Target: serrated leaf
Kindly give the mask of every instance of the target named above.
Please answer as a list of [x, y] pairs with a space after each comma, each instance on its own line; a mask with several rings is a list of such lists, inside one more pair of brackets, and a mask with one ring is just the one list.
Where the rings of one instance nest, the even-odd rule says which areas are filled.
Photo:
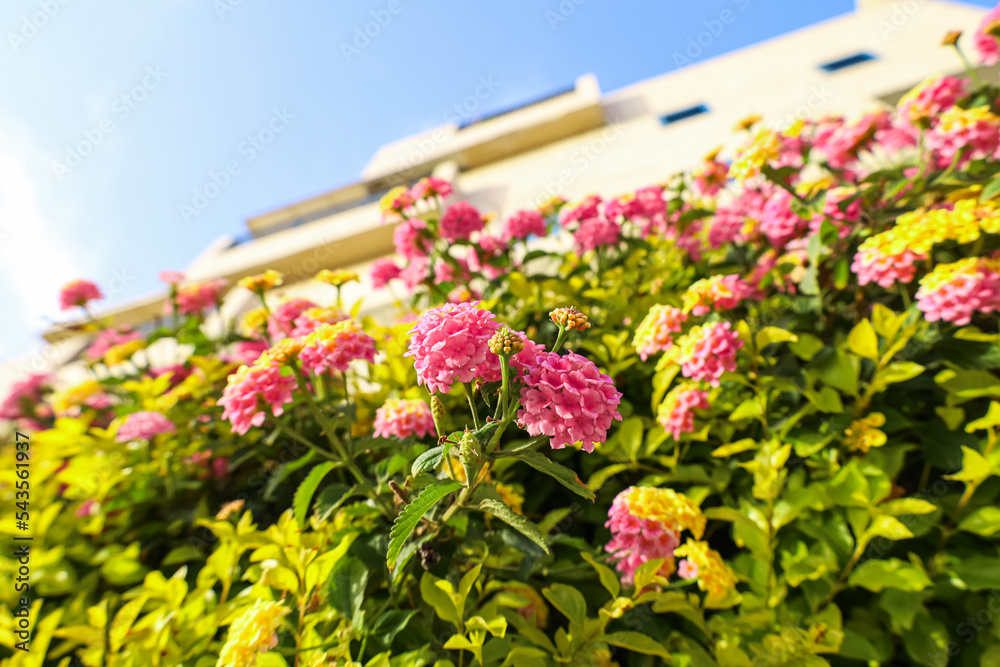
[[570, 490], [588, 500], [594, 500], [595, 493], [583, 483], [573, 471], [553, 461], [544, 455], [536, 451], [529, 450], [516, 455], [516, 458], [526, 463], [537, 470], [550, 476]]
[[300, 484], [295, 493], [293, 505], [295, 519], [300, 527], [305, 525], [306, 517], [313, 496], [326, 475], [339, 466], [339, 462], [328, 461], [318, 465], [312, 469], [304, 481]]
[[423, 489], [419, 495], [401, 511], [394, 521], [390, 534], [390, 540], [387, 552], [387, 565], [392, 572], [399, 552], [408, 537], [416, 527], [420, 520], [437, 502], [450, 493], [463, 487], [460, 483], [453, 481], [439, 481]]
[[522, 515], [516, 513], [502, 501], [491, 499], [483, 499], [479, 505], [479, 509], [492, 515], [511, 526], [541, 548], [547, 554], [551, 553], [541, 532], [535, 524]]
[[429, 449], [418, 456], [413, 463], [411, 470], [411, 475], [415, 476], [422, 472], [433, 470], [438, 466], [443, 458], [445, 451], [445, 445], [439, 445]]

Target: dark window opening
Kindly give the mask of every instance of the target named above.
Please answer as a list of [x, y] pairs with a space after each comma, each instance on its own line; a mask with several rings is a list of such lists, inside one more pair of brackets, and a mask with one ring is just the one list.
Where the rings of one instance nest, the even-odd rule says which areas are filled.
[[695, 106], [670, 113], [662, 115], [660, 119], [661, 124], [666, 125], [672, 124], [696, 116], [707, 113], [709, 110], [705, 104], [700, 104]]
[[869, 61], [874, 60], [875, 56], [864, 52], [843, 58], [820, 65], [820, 69], [831, 73]]

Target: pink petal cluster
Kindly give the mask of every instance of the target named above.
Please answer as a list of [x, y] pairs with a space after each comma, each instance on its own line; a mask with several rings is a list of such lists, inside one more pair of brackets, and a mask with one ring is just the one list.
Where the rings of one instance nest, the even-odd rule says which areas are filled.
[[906, 284], [913, 280], [916, 270], [916, 262], [926, 259], [925, 255], [906, 250], [897, 255], [886, 255], [877, 247], [863, 247], [856, 253], [851, 266], [851, 271], [857, 275], [859, 284], [863, 286], [872, 283], [888, 289], [898, 282]]
[[719, 386], [719, 379], [724, 372], [733, 372], [737, 370], [736, 353], [743, 346], [743, 342], [732, 328], [731, 322], [714, 322], [694, 328], [678, 342], [672, 350], [674, 361], [680, 364], [683, 376], [698, 381], [706, 381], [713, 386]]
[[503, 238], [508, 241], [515, 239], [525, 239], [532, 235], [543, 237], [547, 234], [547, 227], [545, 219], [537, 210], [520, 210], [511, 215], [506, 221], [503, 230]]
[[334, 324], [348, 319], [347, 315], [334, 308], [312, 308], [305, 311], [295, 319], [293, 328], [290, 333], [290, 338], [303, 338], [312, 333], [325, 324]]
[[808, 221], [802, 218], [793, 211], [791, 206], [792, 196], [787, 190], [777, 189], [768, 199], [765, 205], [759, 227], [773, 247], [782, 249], [789, 241], [801, 237], [808, 227]]
[[[900, 121], [914, 128], [924, 122], [931, 123], [942, 113], [956, 104], [958, 100], [967, 95], [966, 86], [968, 82], [953, 76], [941, 77], [936, 76], [928, 79], [920, 84], [904, 96], [898, 104], [898, 116]], [[990, 38], [995, 46], [996, 42], [995, 38]]]
[[619, 225], [602, 217], [592, 217], [581, 220], [579, 226], [573, 233], [577, 253], [581, 254], [594, 249], [615, 244], [619, 241], [621, 230]]
[[409, 196], [415, 201], [419, 201], [425, 199], [429, 199], [436, 196], [444, 199], [452, 194], [453, 188], [450, 182], [444, 179], [431, 176], [420, 179], [417, 183], [413, 185], [409, 191]]
[[695, 192], [703, 196], [710, 197], [717, 195], [726, 183], [728, 176], [729, 166], [727, 163], [712, 159], [713, 160], [706, 160], [693, 174], [694, 188]]
[[407, 289], [413, 290], [429, 278], [428, 273], [430, 266], [430, 259], [426, 257], [414, 257], [400, 273], [399, 277], [403, 282]]
[[700, 280], [693, 284], [683, 296], [685, 309], [696, 316], [705, 315], [713, 310], [720, 312], [737, 307], [742, 300], [752, 298], [755, 294], [755, 290], [741, 278], [739, 274], [731, 274], [723, 276], [714, 276], [710, 278]]
[[429, 391], [447, 393], [456, 381], [466, 383], [478, 378], [484, 381], [495, 381], [499, 379], [499, 358], [488, 349], [488, 342], [499, 326], [493, 313], [487, 310], [478, 309], [478, 301], [446, 305], [427, 311], [411, 331], [409, 348], [405, 355], [413, 357], [419, 385], [426, 385]]
[[992, 65], [1000, 61], [1000, 49], [997, 38], [986, 32], [990, 25], [1000, 20], [1000, 5], [997, 5], [984, 16], [976, 30], [973, 36], [973, 43], [979, 58], [980, 63], [987, 65]]
[[667, 529], [662, 522], [652, 518], [638, 518], [629, 508], [626, 489], [616, 497], [609, 511], [609, 518], [605, 525], [610, 529], [612, 537], [605, 547], [606, 551], [618, 559], [615, 568], [620, 572], [623, 583], [632, 584], [636, 570], [644, 563], [650, 560], [665, 559], [665, 563], [673, 563], [673, 551], [680, 545], [680, 539], [678, 533]]
[[667, 211], [667, 204], [663, 197], [664, 189], [660, 186], [647, 186], [637, 190], [632, 194], [617, 198], [610, 201], [605, 205], [604, 214], [607, 219], [617, 222], [621, 219], [628, 220], [642, 225], [642, 236], [647, 236], [655, 229], [662, 229], [665, 225], [664, 221]]
[[816, 148], [823, 152], [829, 165], [836, 169], [845, 169], [853, 166], [857, 161], [859, 153], [870, 145], [879, 130], [884, 130], [892, 127], [892, 118], [887, 110], [879, 110], [865, 114], [854, 122], [845, 122], [841, 119], [833, 119], [826, 124], [816, 136], [814, 144]]
[[442, 238], [449, 241], [455, 241], [461, 239], [469, 239], [474, 232], [483, 230], [485, 223], [479, 211], [466, 201], [459, 201], [449, 206], [440, 220], [439, 231]]
[[563, 207], [560, 212], [560, 223], [565, 227], [569, 227], [578, 222], [600, 216], [600, 207], [602, 200], [600, 196], [594, 195], [588, 195], [583, 201], [578, 204], [571, 206], [568, 205]]
[[175, 424], [159, 412], [146, 411], [129, 414], [119, 428], [116, 437], [116, 442], [120, 443], [135, 440], [151, 440], [155, 435], [176, 432]]
[[177, 293], [177, 305], [179, 313], [189, 315], [199, 314], [208, 309], [213, 308], [219, 304], [222, 293], [228, 285], [228, 281], [224, 279], [214, 279], [180, 287]]
[[682, 325], [688, 318], [687, 314], [677, 308], [667, 305], [659, 304], [653, 306], [637, 328], [633, 341], [638, 353], [643, 361], [653, 355], [670, 348], [673, 343], [673, 334], [681, 331]]
[[388, 399], [384, 405], [377, 409], [374, 425], [374, 437], [390, 437], [405, 438], [415, 435], [421, 438], [436, 432], [433, 416], [430, 407], [425, 401], [417, 399]]
[[252, 365], [240, 367], [237, 372], [229, 376], [227, 386], [223, 391], [223, 395], [217, 404], [224, 407], [223, 418], [231, 422], [233, 433], [246, 434], [252, 426], [262, 426], [266, 415], [261, 405], [261, 401], [269, 406], [274, 416], [280, 416], [283, 412], [283, 406], [293, 401], [292, 393], [297, 383], [293, 376], [283, 374], [281, 365], [264, 353]]
[[851, 232], [851, 225], [841, 223], [853, 223], [858, 221], [861, 212], [860, 201], [856, 196], [856, 192], [853, 188], [839, 187], [827, 191], [822, 215], [817, 214], [813, 216], [809, 223], [809, 231], [810, 235], [818, 233], [824, 221], [830, 221], [837, 227], [839, 237], [844, 238]]
[[263, 341], [243, 341], [235, 343], [233, 353], [226, 359], [231, 363], [237, 363], [247, 365], [254, 363], [269, 347], [267, 343]]
[[450, 282], [458, 282], [467, 283], [470, 278], [469, 268], [466, 262], [460, 259], [455, 261], [459, 264], [459, 268], [448, 262], [443, 260], [439, 260], [434, 267], [434, 284], [440, 284]]
[[395, 250], [402, 257], [410, 261], [427, 256], [433, 245], [432, 241], [422, 233], [426, 228], [426, 222], [420, 218], [408, 218], [397, 225], [394, 230], [393, 239]]
[[160, 281], [168, 285], [175, 286], [184, 281], [185, 277], [182, 272], [164, 270], [159, 273], [158, 278]]
[[926, 147], [936, 155], [938, 166], [944, 168], [951, 164], [962, 150], [961, 156], [958, 160], [959, 166], [966, 164], [970, 161], [993, 157], [1000, 148], [1000, 117], [992, 113], [987, 106], [968, 109], [953, 107], [941, 114], [938, 121], [927, 134]]
[[708, 232], [708, 243], [714, 250], [742, 238], [742, 232], [748, 221], [759, 221], [762, 217], [767, 198], [759, 189], [746, 189], [731, 201], [718, 207]]
[[13, 420], [29, 417], [37, 411], [37, 407], [42, 404], [42, 389], [50, 384], [51, 378], [50, 374], [31, 374], [27, 378], [18, 381], [13, 384], [8, 395], [0, 405], [0, 419]]
[[109, 328], [102, 331], [97, 334], [94, 342], [87, 349], [84, 354], [88, 359], [93, 361], [102, 359], [107, 351], [114, 346], [137, 340], [142, 338], [142, 333], [133, 330], [129, 325], [124, 325], [117, 328]]
[[380, 258], [373, 262], [370, 269], [370, 275], [374, 289], [380, 289], [385, 287], [390, 281], [399, 277], [402, 270], [393, 260], [386, 258]]
[[924, 314], [928, 321], [942, 320], [963, 326], [969, 323], [974, 314], [1000, 311], [1000, 259], [969, 258], [949, 265], [941, 265], [921, 280], [921, 285], [916, 294], [917, 306]]
[[103, 299], [103, 294], [95, 283], [87, 280], [77, 280], [67, 284], [61, 289], [59, 297], [60, 309], [64, 311], [78, 306], [84, 307], [91, 301]]
[[324, 324], [305, 337], [303, 346], [299, 354], [299, 359], [304, 369], [309, 372], [320, 373], [338, 371], [343, 373], [347, 371], [350, 363], [356, 360], [364, 360], [370, 363], [374, 363], [375, 343], [372, 337], [360, 329], [354, 320], [345, 320], [334, 324]]
[[315, 303], [307, 299], [295, 297], [288, 299], [271, 309], [271, 315], [267, 324], [268, 332], [274, 341], [290, 336], [297, 320], [305, 311], [317, 307]]
[[710, 407], [708, 400], [708, 392], [694, 387], [681, 385], [670, 392], [661, 404], [658, 410], [658, 423], [678, 441], [682, 433], [689, 433], [694, 431], [694, 409], [706, 409]]
[[593, 362], [586, 358], [571, 352], [561, 356], [556, 353], [546, 352], [536, 356], [524, 379], [524, 385], [520, 395], [522, 406], [517, 415], [517, 423], [532, 436], [546, 435], [551, 437], [550, 444], [554, 450], [580, 442], [585, 451], [592, 452], [596, 444], [605, 442], [608, 429], [613, 421], [622, 419], [617, 410], [622, 394], [617, 391], [611, 378], [601, 373]]

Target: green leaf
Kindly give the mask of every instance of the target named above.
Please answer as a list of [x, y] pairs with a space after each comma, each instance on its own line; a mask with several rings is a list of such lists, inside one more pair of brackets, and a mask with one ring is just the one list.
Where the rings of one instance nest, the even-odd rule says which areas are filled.
[[897, 516], [908, 514], [913, 514], [918, 515], [927, 514], [935, 511], [937, 506], [925, 500], [914, 498], [899, 498], [882, 504], [879, 508], [888, 513]]
[[994, 178], [985, 186], [980, 194], [980, 201], [986, 202], [985, 201], [995, 198], [1000, 192], [1000, 175], [992, 177]]
[[753, 418], [759, 418], [762, 416], [761, 409], [761, 401], [755, 396], [745, 400], [732, 411], [729, 416], [729, 421], [738, 421]]
[[502, 501], [491, 499], [483, 499], [479, 505], [479, 509], [489, 513], [511, 526], [537, 545], [547, 554], [551, 553], [542, 534], [536, 525], [522, 515], [516, 513]]
[[992, 401], [988, 409], [987, 414], [982, 417], [967, 424], [964, 430], [968, 433], [972, 433], [978, 430], [987, 430], [1000, 424], [1000, 404], [996, 401]]
[[849, 395], [858, 396], [858, 375], [860, 367], [858, 358], [839, 351], [817, 367], [817, 376], [824, 382], [840, 390]]
[[750, 438], [745, 438], [740, 440], [720, 446], [711, 452], [712, 456], [718, 458], [725, 457], [759, 448], [759, 443]]
[[488, 621], [480, 616], [472, 616], [466, 623], [466, 628], [468, 631], [477, 630], [488, 632], [495, 637], [504, 637], [507, 629], [507, 622], [505, 618], [501, 616], [494, 617]]
[[947, 391], [954, 394], [960, 398], [974, 398], [984, 396], [1000, 396], [1000, 379], [989, 371], [972, 369], [955, 371], [951, 370], [943, 371], [936, 376], [936, 381]]
[[945, 479], [974, 483], [978, 484], [993, 474], [993, 468], [985, 458], [977, 451], [962, 445], [963, 457], [962, 469], [957, 473], [950, 475], [944, 475]]
[[876, 333], [869, 320], [863, 319], [856, 324], [848, 335], [848, 345], [852, 352], [860, 356], [873, 360], [878, 360], [878, 342]]
[[617, 598], [621, 588], [619, 576], [610, 568], [603, 564], [596, 561], [594, 557], [588, 552], [580, 552], [581, 557], [594, 568], [598, 575], [601, 584], [606, 588], [613, 598]]
[[[310, 449], [306, 454], [295, 461], [285, 464], [280, 464], [270, 477], [266, 486], [264, 494], [265, 500], [271, 500], [275, 491], [280, 487], [282, 482], [292, 473], [312, 461], [316, 456], [316, 452]], [[275, 432], [280, 434], [280, 431]]]
[[334, 566], [326, 585], [329, 604], [346, 619], [353, 620], [361, 609], [368, 578], [368, 569], [359, 559], [349, 557], [339, 559]]
[[642, 419], [636, 416], [625, 420], [619, 427], [617, 434], [617, 440], [623, 450], [628, 454], [632, 461], [635, 461], [639, 452], [642, 443], [643, 433]]
[[985, 506], [974, 511], [964, 518], [960, 523], [958, 528], [965, 531], [970, 532], [986, 537], [990, 537], [1000, 532], [1000, 508], [993, 506]]
[[873, 308], [871, 319], [875, 330], [879, 334], [889, 341], [894, 339], [906, 317], [906, 313], [897, 314], [881, 303], [876, 303]]
[[908, 361], [899, 361], [891, 363], [883, 369], [878, 372], [876, 382], [879, 386], [885, 386], [891, 384], [909, 380], [921, 374], [924, 370], [923, 365]]
[[387, 564], [391, 572], [394, 568], [396, 559], [404, 543], [410, 534], [414, 530], [425, 513], [444, 497], [450, 493], [462, 487], [460, 483], [453, 481], [438, 481], [422, 490], [418, 496], [401, 511], [394, 521], [390, 534], [390, 540], [387, 552]]
[[582, 627], [586, 618], [586, 601], [582, 594], [574, 588], [564, 584], [556, 583], [542, 590], [544, 597], [572, 623]]
[[415, 476], [423, 472], [435, 469], [440, 463], [443, 458], [445, 450], [445, 445], [438, 445], [429, 449], [418, 456], [413, 463], [411, 470], [411, 475]]
[[867, 542], [876, 537], [884, 537], [896, 541], [913, 537], [913, 532], [897, 518], [889, 515], [882, 515], [877, 517], [873, 520], [871, 525], [865, 532], [862, 539], [863, 542]]
[[321, 521], [324, 521], [350, 497], [360, 492], [357, 486], [353, 487], [340, 483], [332, 483], [325, 487], [318, 495], [315, 502], [315, 511]]
[[324, 478], [328, 473], [340, 465], [340, 463], [331, 461], [322, 463], [314, 467], [304, 481], [300, 484], [295, 493], [293, 505], [295, 519], [300, 527], [304, 527], [308, 510], [314, 494]]
[[516, 458], [526, 463], [537, 470], [550, 476], [570, 490], [588, 500], [593, 500], [596, 494], [583, 483], [573, 471], [553, 461], [537, 451], [530, 450], [518, 454]]
[[631, 651], [647, 655], [652, 655], [660, 657], [669, 663], [673, 662], [672, 657], [666, 650], [663, 644], [646, 635], [637, 632], [629, 631], [622, 631], [613, 633], [607, 634], [602, 638], [607, 643]]
[[595, 492], [601, 488], [609, 478], [629, 468], [629, 464], [612, 464], [601, 468], [594, 473], [590, 478], [587, 483], [588, 488]]
[[403, 630], [411, 618], [417, 613], [416, 610], [408, 610], [390, 609], [382, 613], [378, 618], [373, 628], [372, 633], [386, 646], [390, 646], [397, 634]]
[[450, 589], [450, 584], [437, 578], [425, 571], [421, 577], [420, 586], [421, 595], [424, 602], [434, 608], [436, 613], [441, 619], [458, 627], [461, 619], [453, 598], [445, 589], [437, 584], [441, 583]]
[[925, 572], [912, 564], [895, 558], [884, 560], [869, 560], [858, 566], [850, 576], [848, 580], [849, 585], [862, 587], [876, 593], [888, 588], [893, 588], [913, 592], [923, 590], [931, 585], [931, 581]]
[[798, 340], [798, 336], [791, 332], [774, 326], [768, 326], [757, 332], [756, 339], [756, 347], [758, 351], [771, 344], [790, 341], [794, 342]]
[[790, 343], [789, 348], [794, 354], [805, 361], [811, 360], [818, 352], [824, 348], [824, 344], [820, 338], [810, 334], [799, 334], [797, 340]]
[[979, 554], [975, 554], [955, 561], [952, 567], [953, 574], [964, 583], [967, 588], [972, 591], [993, 590], [1000, 590], [1000, 559]]

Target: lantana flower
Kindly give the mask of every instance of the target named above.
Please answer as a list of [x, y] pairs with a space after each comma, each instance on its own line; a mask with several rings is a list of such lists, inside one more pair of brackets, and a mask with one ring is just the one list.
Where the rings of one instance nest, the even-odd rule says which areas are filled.
[[421, 438], [436, 432], [436, 428], [430, 406], [425, 401], [417, 399], [400, 399], [390, 398], [380, 407], [376, 410], [374, 437], [390, 437], [405, 438], [415, 435]]

